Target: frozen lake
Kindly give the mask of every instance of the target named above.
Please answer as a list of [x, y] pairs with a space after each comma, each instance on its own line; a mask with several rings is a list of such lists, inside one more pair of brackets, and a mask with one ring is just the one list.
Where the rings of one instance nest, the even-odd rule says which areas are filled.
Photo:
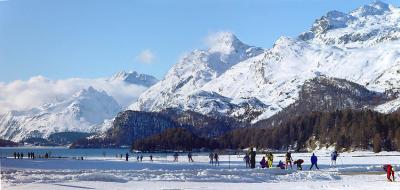
[[[365, 152], [342, 153], [337, 162], [337, 167], [330, 167], [329, 152], [320, 151], [315, 153], [319, 158], [320, 171], [309, 171], [310, 159], [310, 153], [293, 153], [293, 159], [305, 159], [303, 166], [305, 171], [273, 169], [246, 169], [241, 156], [235, 156], [220, 155], [220, 166], [211, 166], [208, 162], [208, 155], [194, 153], [194, 163], [189, 163], [185, 154], [181, 154], [178, 162], [173, 162], [172, 154], [165, 154], [155, 155], [153, 163], [146, 156], [141, 163], [132, 158], [127, 162], [110, 154], [104, 157], [102, 153], [98, 156], [87, 157], [83, 160], [75, 160], [70, 158], [56, 159], [15, 160], [11, 158], [1, 158], [1, 183], [2, 189], [124, 189], [248, 189], [372, 189], [400, 189], [398, 183], [389, 183], [382, 168], [382, 164], [394, 164], [396, 172], [399, 168], [400, 152], [384, 152], [377, 154]], [[283, 154], [275, 154], [274, 166], [279, 160], [283, 160]], [[257, 165], [263, 155], [258, 154], [257, 159]]]

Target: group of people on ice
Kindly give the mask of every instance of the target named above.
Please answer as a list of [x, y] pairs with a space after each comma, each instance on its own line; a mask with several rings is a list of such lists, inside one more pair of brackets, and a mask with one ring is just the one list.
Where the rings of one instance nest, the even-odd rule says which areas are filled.
[[[287, 151], [285, 155], [285, 161], [284, 163], [281, 159], [276, 166], [277, 168], [286, 169], [293, 169], [293, 164], [297, 166], [297, 170], [303, 170], [302, 165], [304, 161], [305, 160], [301, 159], [294, 160], [290, 151]], [[253, 148], [250, 148], [248, 153], [246, 153], [243, 159], [244, 160], [246, 164], [246, 168], [255, 168], [256, 156], [256, 150], [255, 152]], [[272, 152], [267, 152], [265, 156], [264, 155], [259, 163], [261, 168], [273, 168], [273, 166], [274, 156]], [[310, 170], [315, 167], [317, 169], [319, 169], [318, 164], [318, 157], [313, 153], [311, 157], [310, 156], [311, 167], [310, 165]], [[336, 166], [336, 161], [339, 155], [337, 151], [335, 151], [331, 153], [332, 166]]]
[[[13, 153], [14, 159], [23, 159], [24, 157], [24, 153], [15, 152]], [[28, 159], [35, 159], [37, 156], [36, 157], [34, 152], [28, 152], [27, 155]], [[39, 155], [38, 157], [41, 158], [49, 158], [49, 154], [46, 152], [44, 156]]]
[[211, 152], [209, 155], [209, 163], [212, 165], [219, 166], [219, 155], [216, 153]]

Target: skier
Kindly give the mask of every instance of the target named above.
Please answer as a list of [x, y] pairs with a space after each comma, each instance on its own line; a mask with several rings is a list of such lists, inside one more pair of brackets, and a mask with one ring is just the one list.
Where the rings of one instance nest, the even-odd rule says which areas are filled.
[[35, 155], [33, 151], [31, 154], [32, 159], [35, 159]]
[[22, 152], [21, 154], [21, 158], [22, 160], [24, 156]]
[[139, 161], [140, 157], [137, 153], [137, 158], [136, 156], [137, 160], [138, 161]]
[[18, 158], [17, 157], [17, 153], [15, 151], [14, 153], [14, 159]]
[[272, 152], [269, 152], [267, 156], [268, 160], [268, 164], [269, 168], [272, 168], [273, 162], [273, 156]]
[[285, 169], [285, 164], [280, 160], [277, 166], [278, 168]]
[[150, 155], [149, 158], [150, 156], [150, 161], [153, 162], [153, 157], [151, 153]]
[[209, 155], [210, 164], [214, 165], [213, 164], [213, 159], [214, 155], [211, 151]]
[[286, 163], [285, 167], [286, 165], [286, 169], [288, 169], [288, 168], [289, 163], [292, 170], [292, 161], [293, 161], [290, 151], [288, 151], [285, 156]]
[[29, 152], [27, 154], [29, 160], [31, 157], [31, 153]]
[[129, 154], [127, 152], [125, 155], [125, 159], [127, 162], [129, 158]]
[[17, 158], [20, 159], [20, 153], [17, 153]]
[[194, 162], [192, 158], [192, 153], [190, 151], [188, 154], [188, 161], [190, 162]]
[[260, 164], [261, 168], [265, 168], [267, 164], [266, 159], [265, 161], [265, 157], [264, 156], [260, 162]]
[[251, 146], [250, 153], [250, 162], [251, 168], [255, 168], [256, 157], [256, 153]]
[[336, 150], [332, 152], [331, 155], [331, 166], [335, 166], [334, 167], [336, 166], [336, 162], [338, 155], [339, 155], [337, 151]]
[[248, 153], [246, 153], [243, 159], [244, 160], [246, 164], [246, 168], [250, 167], [250, 159]]
[[[389, 164], [386, 165], [384, 165], [383, 168], [387, 173], [387, 180], [390, 182], [396, 181], [395, 180], [393, 167]], [[393, 181], [391, 178], [392, 175]]]
[[214, 157], [215, 163], [214, 161], [215, 165], [216, 167], [218, 163], [218, 167], [219, 165], [219, 155], [216, 153], [214, 153]]
[[143, 159], [143, 155], [141, 153], [140, 157], [140, 161], [141, 163]]
[[304, 160], [300, 159], [299, 159], [295, 161], [294, 160], [294, 164], [298, 165], [297, 166], [297, 170], [302, 170], [302, 163], [304, 163]]
[[314, 152], [311, 157], [311, 164], [310, 171], [315, 164], [315, 166], [319, 171], [319, 168], [317, 164], [318, 159], [317, 156], [315, 156]]

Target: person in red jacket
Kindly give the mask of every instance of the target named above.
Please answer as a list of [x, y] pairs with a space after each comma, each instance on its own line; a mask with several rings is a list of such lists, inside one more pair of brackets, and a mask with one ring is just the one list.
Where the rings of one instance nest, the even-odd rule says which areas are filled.
[[[395, 181], [394, 175], [394, 171], [392, 166], [389, 164], [385, 165], [384, 164], [383, 168], [387, 173], [387, 178], [389, 182]], [[392, 176], [393, 180], [391, 178]]]

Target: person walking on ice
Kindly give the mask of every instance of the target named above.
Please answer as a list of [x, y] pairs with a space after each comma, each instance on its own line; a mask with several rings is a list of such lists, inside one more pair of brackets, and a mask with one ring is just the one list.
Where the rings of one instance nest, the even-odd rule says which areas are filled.
[[126, 153], [125, 158], [126, 161], [128, 161], [129, 157], [129, 155], [130, 154]]
[[292, 168], [292, 161], [293, 161], [290, 151], [288, 151], [285, 156], [286, 161], [286, 165], [285, 166], [287, 170], [288, 168], [289, 163], [290, 165], [291, 170]]
[[188, 162], [194, 162], [192, 157], [192, 153], [190, 151], [188, 154]]
[[312, 169], [314, 165], [315, 165], [315, 166], [319, 171], [319, 168], [317, 164], [318, 159], [316, 155], [313, 153], [311, 157], [311, 164], [310, 171]]
[[336, 150], [332, 152], [331, 155], [331, 166], [336, 167], [336, 162], [338, 155], [339, 155], [337, 151]]
[[[388, 164], [387, 164], [383, 166], [383, 168], [387, 173], [387, 179], [389, 182], [393, 182], [395, 181], [394, 172], [392, 165]], [[393, 180], [391, 178], [392, 176]]]
[[216, 167], [218, 163], [218, 167], [219, 165], [219, 155], [216, 153], [214, 153], [214, 157], [215, 163], [214, 161], [215, 165]]
[[213, 164], [213, 162], [214, 156], [212, 152], [210, 152], [209, 156], [209, 160], [210, 160], [209, 162], [212, 166]]
[[253, 149], [253, 147], [251, 147], [250, 150], [250, 162], [251, 168], [255, 168], [256, 157], [256, 153]]
[[273, 164], [273, 156], [272, 152], [269, 152], [267, 155], [268, 163], [268, 167], [271, 168], [272, 168]]
[[173, 156], [174, 158], [174, 162], [178, 162], [178, 159], [179, 155], [176, 151]]

